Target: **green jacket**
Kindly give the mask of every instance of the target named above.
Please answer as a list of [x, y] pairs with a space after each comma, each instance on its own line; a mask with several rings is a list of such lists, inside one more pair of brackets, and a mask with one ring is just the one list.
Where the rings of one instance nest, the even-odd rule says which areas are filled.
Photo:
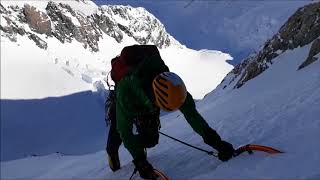
[[[143, 84], [148, 81], [150, 81], [148, 74], [155, 73], [159, 73], [169, 71], [168, 67], [161, 61], [146, 61], [135, 71], [124, 77], [118, 84], [116, 88], [116, 97], [117, 101], [116, 106], [117, 129], [125, 146], [133, 157], [135, 159], [144, 158], [144, 148], [138, 136], [133, 134], [133, 119], [140, 113], [145, 112], [149, 112], [157, 110], [157, 107], [150, 100], [146, 94], [151, 92], [144, 92], [149, 90], [143, 89]], [[194, 101], [189, 92], [185, 102], [179, 109], [183, 114], [186, 120], [197, 133], [203, 137], [205, 129], [209, 127], [205, 120], [201, 116], [196, 109]]]

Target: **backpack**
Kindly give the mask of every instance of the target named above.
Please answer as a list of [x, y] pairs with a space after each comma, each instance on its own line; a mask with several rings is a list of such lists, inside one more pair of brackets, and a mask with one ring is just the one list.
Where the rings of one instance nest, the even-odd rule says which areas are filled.
[[122, 78], [129, 74], [134, 74], [141, 80], [144, 91], [150, 100], [154, 102], [154, 96], [152, 90], [152, 82], [155, 77], [162, 72], [169, 71], [169, 68], [165, 64], [160, 55], [159, 51], [155, 45], [134, 45], [132, 46], [128, 46], [124, 48], [121, 52], [120, 56], [115, 57], [111, 61], [111, 66], [112, 68], [110, 72], [112, 80], [117, 84]]
[[123, 48], [120, 55], [116, 57], [111, 60], [111, 76], [112, 80], [116, 83], [120, 81], [123, 77], [134, 70], [140, 64], [145, 60], [162, 60], [160, 56], [160, 54], [156, 46], [154, 45], [134, 45], [132, 46], [128, 46]]

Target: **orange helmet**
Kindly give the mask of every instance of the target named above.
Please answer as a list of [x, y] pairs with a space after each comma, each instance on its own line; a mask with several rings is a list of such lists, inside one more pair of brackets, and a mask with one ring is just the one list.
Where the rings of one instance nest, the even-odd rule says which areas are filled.
[[176, 74], [172, 72], [163, 72], [156, 76], [152, 84], [153, 90], [155, 97], [155, 104], [163, 110], [166, 111], [173, 111], [177, 109], [183, 104], [185, 100], [187, 95], [187, 91], [184, 83], [180, 77]]

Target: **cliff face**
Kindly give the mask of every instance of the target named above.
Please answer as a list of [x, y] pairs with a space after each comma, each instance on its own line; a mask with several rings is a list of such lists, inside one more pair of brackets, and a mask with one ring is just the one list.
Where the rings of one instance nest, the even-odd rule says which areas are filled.
[[[124, 36], [128, 36], [132, 38], [139, 44], [155, 44], [160, 48], [164, 48], [173, 44], [178, 46], [182, 46], [176, 40], [167, 33], [160, 21], [151, 14], [142, 8], [133, 8], [129, 6], [106, 6], [98, 7], [92, 12], [88, 14], [83, 12], [77, 8], [73, 8], [68, 1], [59, 3], [52, 1], [47, 1], [45, 8], [40, 8], [35, 5], [27, 2], [20, 6], [11, 4], [6, 6], [6, 4], [1, 2], [0, 6], [1, 18], [1, 24], [0, 26], [1, 36], [8, 38], [12, 41], [17, 41], [17, 36], [27, 36], [37, 44], [41, 48], [46, 49], [48, 45], [46, 41], [47, 38], [56, 38], [62, 43], [69, 43], [73, 41], [77, 41], [83, 44], [83, 47], [95, 52], [99, 51], [99, 41], [104, 34], [113, 38], [120, 43], [123, 41]], [[87, 2], [80, 1], [79, 0], [71, 3], [77, 3], [78, 7]]]
[[309, 56], [305, 63], [299, 67], [302, 68], [311, 63], [315, 61], [316, 57], [313, 56], [317, 55], [320, 51], [319, 46], [320, 26], [320, 2], [310, 4], [301, 8], [296, 11], [280, 29], [279, 32], [266, 42], [263, 48], [258, 53], [251, 56], [244, 60], [233, 69], [222, 82], [223, 89], [233, 84], [233, 88], [239, 88], [245, 84], [249, 80], [254, 78], [263, 72], [272, 65], [273, 61], [272, 60], [287, 50], [296, 48], [300, 46], [301, 47], [311, 43], [313, 44], [310, 50]]

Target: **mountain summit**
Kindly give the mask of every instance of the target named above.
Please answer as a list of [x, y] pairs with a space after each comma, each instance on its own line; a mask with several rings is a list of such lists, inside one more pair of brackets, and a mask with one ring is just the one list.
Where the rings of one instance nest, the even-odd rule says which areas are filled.
[[240, 64], [236, 65], [232, 71], [225, 77], [223, 81], [219, 86], [219, 88], [225, 89], [239, 88], [244, 85], [248, 81], [253, 79], [262, 73], [271, 66], [275, 62], [275, 58], [289, 50], [292, 50], [299, 47], [302, 47], [311, 43], [312, 45], [308, 56], [305, 60], [297, 69], [300, 69], [315, 61], [318, 58], [314, 57], [320, 52], [320, 42], [319, 38], [320, 34], [320, 2], [316, 2], [305, 6], [298, 9], [288, 20], [280, 29], [276, 34], [265, 43], [263, 47], [258, 53], [254, 54], [243, 60]]
[[17, 41], [17, 35], [27, 36], [36, 43], [36, 45], [43, 49], [47, 49], [48, 43], [48, 39], [54, 38], [58, 39], [61, 43], [69, 43], [73, 41], [77, 41], [83, 45], [83, 47], [95, 52], [99, 51], [99, 41], [106, 35], [112, 37], [120, 44], [126, 37], [132, 38], [137, 44], [153, 44], [160, 48], [170, 47], [171, 45], [180, 46], [182, 45], [166, 32], [165, 28], [161, 22], [144, 8], [133, 8], [129, 6], [111, 5], [105, 5], [101, 7], [96, 6], [92, 1], [74, 1], [55, 1], [27, 2], [5, 1], [0, 3], [1, 20], [0, 31], [2, 31], [1, 36], [7, 37], [12, 41]]

